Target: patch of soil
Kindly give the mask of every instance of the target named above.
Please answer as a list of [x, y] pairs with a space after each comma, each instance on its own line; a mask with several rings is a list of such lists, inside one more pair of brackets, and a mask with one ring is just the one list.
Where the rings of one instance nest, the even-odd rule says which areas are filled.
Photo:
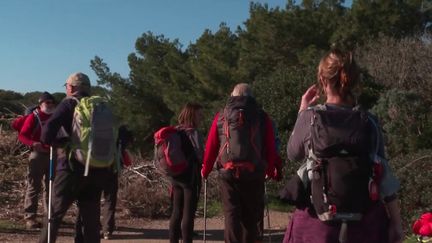
[[[102, 240], [102, 242], [111, 242], [115, 243], [126, 242], [130, 243], [139, 242], [150, 242], [154, 243], [163, 242], [168, 242], [169, 226], [169, 219], [153, 219], [155, 220], [140, 218], [119, 218], [117, 221], [117, 228], [111, 240]], [[265, 229], [264, 242], [281, 242], [289, 219], [289, 213], [270, 211], [270, 229], [267, 223], [267, 216], [265, 219]], [[11, 230], [0, 229], [0, 242], [34, 242], [38, 239], [40, 230], [25, 230], [21, 228], [9, 229]], [[218, 216], [206, 219], [206, 242], [224, 242], [223, 232], [224, 226], [224, 222], [223, 217]], [[73, 234], [74, 226], [72, 217], [68, 217], [65, 221], [61, 228], [57, 242], [62, 243], [73, 242]], [[193, 242], [203, 242], [204, 220], [201, 216], [195, 220], [195, 231], [197, 234]]]

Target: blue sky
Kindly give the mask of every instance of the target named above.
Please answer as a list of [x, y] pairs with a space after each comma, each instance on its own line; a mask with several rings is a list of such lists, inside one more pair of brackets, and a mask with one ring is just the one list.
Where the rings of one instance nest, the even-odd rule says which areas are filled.
[[[221, 22], [225, 22], [233, 31], [247, 19], [250, 1], [246, 0], [0, 0], [0, 71], [0, 89], [12, 90], [23, 93], [34, 91], [64, 92], [63, 84], [70, 73], [81, 71], [88, 74], [93, 85], [96, 84], [96, 76], [89, 66], [91, 60], [97, 54], [107, 63], [111, 70], [127, 77], [129, 70], [127, 63], [127, 55], [134, 51], [135, 40], [144, 33], [150, 31], [157, 35], [162, 34], [171, 40], [178, 38], [185, 48], [190, 42], [194, 42], [206, 29], [217, 30]], [[268, 3], [270, 7], [285, 6], [287, 0], [257, 0], [253, 2]]]
[[[215, 31], [221, 22], [225, 22], [233, 29], [242, 24], [248, 17], [249, 1], [245, 0], [64, 0], [0, 0], [0, 68], [2, 72], [0, 76], [0, 89], [13, 90], [21, 93], [35, 91], [64, 92], [62, 85], [69, 74], [77, 71], [81, 71], [89, 74], [92, 84], [96, 84], [96, 77], [89, 66], [91, 60], [96, 55], [100, 56], [109, 66], [111, 70], [117, 72], [126, 77], [129, 71], [127, 64], [127, 55], [134, 51], [135, 40], [145, 32], [150, 31], [156, 34], [162, 34], [168, 38], [173, 39], [178, 38], [184, 46], [196, 40], [206, 28]], [[285, 6], [285, 0], [258, 1], [265, 2], [272, 6]]]

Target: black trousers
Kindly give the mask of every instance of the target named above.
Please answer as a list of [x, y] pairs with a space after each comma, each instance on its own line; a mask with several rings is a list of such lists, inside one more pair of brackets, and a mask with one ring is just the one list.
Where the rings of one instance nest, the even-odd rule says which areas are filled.
[[193, 179], [194, 183], [188, 183], [172, 180], [172, 190], [173, 207], [171, 217], [170, 219], [169, 232], [170, 243], [178, 243], [181, 236], [183, 243], [188, 243], [192, 242], [193, 236], [194, 220], [197, 207], [200, 186], [196, 182], [199, 180], [194, 180]]
[[[118, 173], [109, 172], [107, 179], [102, 189], [102, 197], [104, 201], [102, 208], [101, 215], [101, 221], [102, 231], [112, 233], [115, 228], [115, 213], [117, 201], [118, 183]], [[81, 214], [79, 211], [78, 213], [75, 226], [75, 242], [83, 242], [84, 240], [83, 231], [83, 227]]]
[[115, 213], [117, 201], [118, 183], [118, 173], [112, 173], [109, 175], [109, 179], [105, 185], [102, 192], [102, 197], [104, 201], [102, 208], [102, 218], [101, 222], [103, 231], [112, 233], [115, 229]]
[[258, 223], [262, 217], [263, 210], [262, 208], [264, 192], [264, 178], [249, 180], [243, 180], [219, 178], [220, 187], [222, 199], [225, 222], [224, 237], [226, 243], [248, 243], [255, 242], [258, 238]]
[[[100, 214], [100, 197], [103, 186], [109, 175], [109, 170], [105, 169], [90, 169], [88, 176], [84, 177], [82, 171], [76, 171], [66, 170], [58, 171], [54, 179], [53, 188], [51, 212], [51, 242], [55, 242], [61, 222], [67, 211], [75, 200], [77, 204], [81, 216], [83, 233], [83, 243], [100, 243], [100, 226], [99, 222]], [[47, 242], [48, 238], [48, 220], [46, 220], [44, 224], [39, 241], [41, 243]]]

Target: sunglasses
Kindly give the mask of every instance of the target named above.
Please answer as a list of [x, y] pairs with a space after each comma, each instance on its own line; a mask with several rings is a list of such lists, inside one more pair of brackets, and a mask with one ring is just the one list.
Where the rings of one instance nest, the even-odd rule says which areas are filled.
[[49, 105], [50, 104], [54, 104], [54, 102], [50, 100], [45, 101], [42, 103], [45, 103]]

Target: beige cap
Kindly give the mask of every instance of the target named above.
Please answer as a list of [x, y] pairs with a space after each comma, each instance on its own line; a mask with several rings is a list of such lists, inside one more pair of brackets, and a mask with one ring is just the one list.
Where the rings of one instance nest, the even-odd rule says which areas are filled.
[[66, 81], [66, 85], [67, 84], [74, 86], [84, 86], [91, 87], [89, 78], [86, 74], [79, 72], [78, 72], [70, 75]]

